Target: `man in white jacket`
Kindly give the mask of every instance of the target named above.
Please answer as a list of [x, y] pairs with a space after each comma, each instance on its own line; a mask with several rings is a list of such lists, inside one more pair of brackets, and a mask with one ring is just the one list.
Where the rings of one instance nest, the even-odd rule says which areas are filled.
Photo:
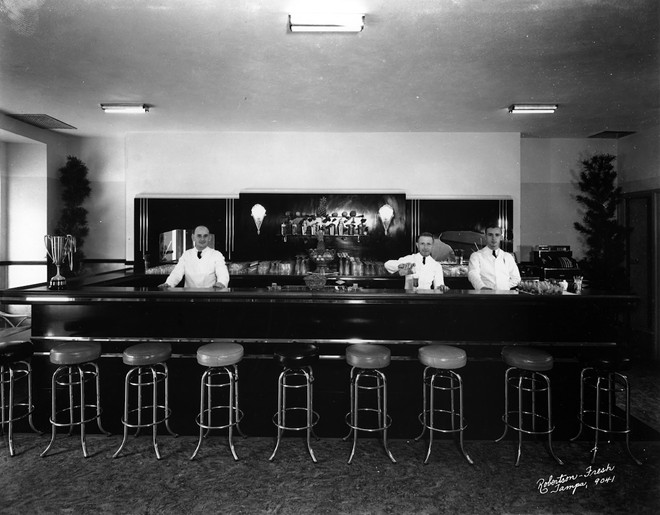
[[385, 268], [390, 274], [397, 273], [405, 277], [405, 290], [411, 290], [414, 288], [413, 284], [416, 278], [418, 282], [418, 288], [423, 289], [430, 289], [433, 287], [437, 290], [445, 291], [449, 289], [444, 283], [443, 269], [440, 263], [434, 260], [431, 256], [431, 252], [433, 248], [434, 238], [432, 233], [424, 232], [419, 235], [416, 245], [419, 252], [414, 254], [405, 256], [395, 260], [389, 260], [384, 263]]
[[185, 286], [189, 288], [227, 288], [229, 283], [229, 274], [224, 257], [221, 252], [208, 247], [210, 233], [208, 228], [204, 226], [196, 227], [192, 236], [194, 247], [184, 252], [179, 259], [177, 264], [164, 283], [158, 286], [163, 289], [175, 287], [185, 276]]
[[469, 260], [468, 273], [468, 278], [475, 290], [509, 290], [515, 287], [520, 283], [521, 277], [513, 255], [500, 249], [502, 237], [502, 229], [495, 224], [490, 224], [486, 229], [486, 237], [487, 245], [480, 250], [472, 253]]

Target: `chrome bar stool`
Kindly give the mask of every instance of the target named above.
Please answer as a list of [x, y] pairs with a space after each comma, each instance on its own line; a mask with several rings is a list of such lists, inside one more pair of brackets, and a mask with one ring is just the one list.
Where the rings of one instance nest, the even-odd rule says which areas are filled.
[[[351, 406], [350, 411], [346, 416], [346, 421], [350, 429], [349, 434], [343, 440], [347, 440], [353, 434], [353, 443], [351, 452], [348, 460], [349, 465], [352, 461], [356, 450], [359, 431], [372, 432], [382, 432], [383, 445], [387, 455], [393, 463], [397, 462], [388, 448], [387, 439], [387, 430], [391, 424], [391, 418], [387, 412], [387, 388], [386, 377], [380, 369], [387, 367], [392, 359], [390, 349], [382, 345], [362, 344], [356, 344], [348, 347], [346, 351], [346, 361], [351, 366], [350, 379], [350, 398]], [[360, 392], [370, 392], [376, 396], [376, 407], [371, 407], [366, 403], [360, 404]], [[368, 415], [375, 415], [375, 420], [363, 421]]]
[[[518, 432], [518, 445], [515, 466], [519, 465], [521, 454], [523, 433], [534, 435], [548, 435], [548, 452], [560, 465], [564, 464], [555, 454], [552, 447], [552, 433], [555, 429], [552, 420], [551, 397], [551, 385], [549, 377], [541, 372], [553, 369], [553, 356], [542, 350], [530, 347], [505, 346], [502, 351], [502, 358], [509, 367], [506, 371], [504, 380], [505, 394], [504, 414], [502, 418], [505, 425], [503, 434], [496, 442], [503, 440], [507, 433], [508, 427]], [[537, 393], [546, 393], [546, 416], [537, 411]], [[517, 390], [517, 405], [514, 410], [509, 408], [509, 389]], [[524, 398], [524, 392], [529, 393], [527, 406], [531, 411], [525, 411]], [[540, 428], [536, 427], [540, 423], [544, 425]], [[512, 416], [517, 420], [511, 421]]]
[[[57, 427], [68, 427], [70, 436], [74, 427], [79, 425], [82, 450], [84, 457], [88, 457], [86, 442], [86, 424], [95, 420], [100, 431], [107, 435], [111, 435], [101, 425], [100, 375], [98, 366], [96, 362], [101, 354], [101, 344], [93, 342], [66, 342], [53, 347], [50, 352], [50, 362], [58, 367], [52, 375], [51, 384], [51, 440], [40, 456], [46, 456], [55, 441]], [[57, 410], [57, 390], [65, 390], [68, 394], [68, 405], [61, 409]], [[89, 404], [86, 399], [86, 383], [92, 383], [95, 387], [95, 404]], [[68, 420], [63, 416], [68, 413]]]
[[[423, 374], [423, 411], [419, 414], [419, 419], [422, 425], [422, 433], [414, 440], [420, 440], [428, 428], [429, 432], [428, 447], [424, 463], [428, 462], [431, 452], [435, 432], [452, 433], [458, 433], [460, 450], [468, 462], [473, 465], [473, 461], [464, 449], [463, 440], [463, 434], [466, 427], [463, 415], [463, 396], [462, 377], [453, 370], [463, 368], [467, 362], [467, 356], [464, 350], [456, 347], [445, 345], [427, 345], [419, 349], [418, 356], [420, 361], [425, 367]], [[436, 408], [436, 392], [440, 395], [446, 392], [449, 399], [449, 409]], [[456, 404], [456, 391], [458, 395], [458, 408]]]
[[[15, 451], [13, 441], [13, 424], [18, 421], [27, 417], [29, 424], [33, 431], [42, 434], [42, 432], [36, 429], [33, 423], [34, 404], [32, 394], [32, 371], [30, 361], [33, 351], [31, 341], [0, 341], [0, 429], [3, 435], [7, 426], [7, 443], [10, 456], [15, 456]], [[16, 387], [22, 379], [25, 383], [27, 390], [27, 402], [16, 402]]]
[[[178, 436], [170, 429], [169, 420], [171, 413], [169, 406], [169, 372], [166, 362], [171, 357], [171, 344], [155, 342], [134, 345], [127, 348], [123, 353], [123, 363], [131, 367], [125, 376], [124, 389], [124, 410], [122, 421], [124, 428], [123, 439], [120, 446], [114, 454], [113, 459], [119, 455], [126, 444], [129, 428], [136, 428], [135, 436], [139, 436], [140, 428], [152, 427], [152, 440], [157, 459], [161, 459], [157, 441], [157, 430], [159, 424], [164, 423], [167, 430], [172, 436]], [[151, 391], [151, 404], [143, 405], [143, 392], [145, 388]], [[134, 386], [136, 407], [130, 409], [130, 393]], [[163, 404], [159, 404], [159, 384], [164, 387]]]
[[[277, 411], [273, 416], [273, 422], [277, 429], [277, 436], [275, 446], [269, 461], [274, 459], [278, 451], [284, 431], [306, 431], [306, 441], [307, 449], [313, 462], [318, 463], [311, 445], [311, 438], [314, 426], [319, 422], [319, 414], [313, 410], [313, 388], [314, 378], [312, 366], [319, 358], [318, 348], [311, 344], [293, 344], [277, 349], [274, 353], [274, 358], [283, 368], [278, 378], [278, 406]], [[291, 399], [295, 391], [304, 394], [304, 399]]]
[[[580, 374], [580, 403], [578, 417], [580, 424], [578, 434], [570, 440], [577, 440], [586, 426], [594, 430], [594, 445], [592, 449], [591, 464], [595, 462], [601, 432], [605, 435], [624, 434], [626, 451], [637, 465], [643, 464], [632, 453], [629, 446], [630, 428], [630, 389], [628, 380], [626, 375], [622, 373], [630, 368], [631, 362], [629, 356], [619, 355], [603, 356], [587, 361]], [[624, 411], [623, 415], [615, 413], [617, 393], [623, 394], [624, 404]], [[585, 409], [585, 388], [591, 392], [592, 409]]]
[[[196, 422], [199, 427], [199, 438], [197, 446], [190, 459], [194, 459], [201, 447], [203, 439], [213, 429], [228, 429], [228, 443], [234, 460], [238, 461], [233, 442], [233, 431], [234, 427], [244, 437], [239, 426], [243, 414], [239, 408], [238, 387], [238, 370], [237, 363], [241, 361], [244, 353], [243, 345], [233, 343], [211, 343], [199, 347], [196, 354], [198, 363], [206, 368], [200, 380], [200, 407]], [[213, 391], [220, 393], [222, 389], [228, 389], [226, 405], [214, 404], [213, 397]], [[218, 423], [217, 417], [224, 412], [228, 414]], [[217, 416], [213, 417], [214, 411]]]

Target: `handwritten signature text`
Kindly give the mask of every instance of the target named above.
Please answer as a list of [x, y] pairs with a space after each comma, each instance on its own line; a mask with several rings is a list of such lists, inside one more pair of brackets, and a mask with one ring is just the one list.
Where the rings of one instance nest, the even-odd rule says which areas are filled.
[[579, 490], [588, 488], [589, 484], [597, 485], [609, 483], [613, 483], [616, 477], [614, 473], [615, 466], [608, 463], [606, 466], [597, 468], [591, 466], [587, 466], [583, 473], [573, 474], [561, 474], [558, 476], [551, 475], [547, 478], [539, 478], [536, 483], [538, 491], [541, 495], [565, 492], [569, 492], [573, 495]]

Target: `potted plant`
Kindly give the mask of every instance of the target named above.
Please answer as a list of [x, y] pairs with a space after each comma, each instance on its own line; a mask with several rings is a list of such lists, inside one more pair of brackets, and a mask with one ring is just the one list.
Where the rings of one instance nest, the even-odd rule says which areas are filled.
[[625, 289], [626, 279], [624, 266], [625, 244], [628, 229], [619, 223], [617, 217], [617, 208], [622, 198], [621, 189], [617, 184], [617, 174], [612, 163], [617, 158], [609, 154], [595, 154], [591, 158], [581, 161], [582, 167], [577, 185], [580, 191], [575, 200], [584, 208], [582, 222], [575, 222], [574, 227], [583, 237], [587, 248], [585, 257], [580, 264], [591, 287], [596, 289], [615, 290]]
[[56, 227], [56, 233], [63, 236], [69, 234], [76, 238], [76, 250], [74, 254], [74, 275], [82, 271], [84, 258], [83, 247], [85, 238], [89, 231], [87, 220], [87, 211], [82, 205], [91, 192], [90, 183], [87, 178], [88, 168], [81, 160], [74, 156], [68, 156], [66, 164], [59, 169], [59, 179], [61, 187], [61, 196], [63, 204], [59, 220]]

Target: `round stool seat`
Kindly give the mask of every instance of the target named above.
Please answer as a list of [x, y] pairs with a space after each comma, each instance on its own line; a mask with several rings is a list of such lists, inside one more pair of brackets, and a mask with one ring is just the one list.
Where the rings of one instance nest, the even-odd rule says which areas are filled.
[[467, 356], [464, 350], [456, 347], [445, 345], [428, 345], [419, 349], [418, 356], [421, 363], [426, 366], [438, 369], [444, 369], [448, 370], [461, 368], [465, 366], [467, 362]]
[[347, 348], [346, 353], [346, 361], [350, 366], [363, 369], [378, 369], [387, 367], [390, 363], [391, 357], [391, 353], [389, 348], [380, 345], [364, 344], [355, 344]]
[[50, 350], [50, 362], [57, 365], [75, 365], [89, 362], [97, 360], [101, 354], [101, 344], [96, 342], [69, 342], [58, 345]]
[[232, 365], [238, 363], [242, 359], [244, 352], [243, 346], [235, 343], [211, 343], [199, 347], [197, 351], [197, 360], [200, 365], [208, 367], [220, 367]]
[[31, 341], [0, 341], [0, 365], [5, 365], [25, 360], [32, 356], [33, 352]]
[[318, 348], [314, 345], [310, 344], [303, 344], [299, 345], [292, 345], [278, 348], [274, 353], [274, 358], [281, 366], [289, 368], [300, 368], [310, 366], [319, 360], [319, 355]]
[[171, 355], [171, 345], [167, 343], [153, 342], [134, 345], [127, 348], [123, 353], [123, 363], [130, 366], [147, 366], [157, 364], [165, 361], [169, 359]]
[[532, 347], [522, 347], [506, 346], [502, 351], [502, 357], [506, 364], [511, 367], [515, 367], [524, 370], [536, 372], [541, 371], [546, 371], [552, 369], [553, 365], [553, 356], [546, 352]]
[[586, 366], [594, 368], [601, 372], [609, 373], [626, 371], [630, 369], [631, 365], [631, 360], [629, 356], [621, 355], [606, 355], [590, 359], [586, 361]]
[[[583, 367], [580, 377], [580, 404], [578, 414], [578, 419], [580, 424], [578, 433], [570, 441], [578, 440], [585, 426], [592, 429], [594, 433], [593, 446], [591, 450], [591, 464], [595, 462], [601, 435], [625, 434], [625, 447], [629, 455], [638, 466], [643, 463], [634, 456], [630, 448], [630, 400], [631, 394], [629, 381], [624, 372], [631, 368], [631, 358], [626, 352], [616, 348], [607, 350], [596, 355], [592, 353], [578, 357]], [[617, 413], [618, 409], [623, 409], [623, 414]], [[602, 402], [603, 397], [607, 398], [607, 403]]]

